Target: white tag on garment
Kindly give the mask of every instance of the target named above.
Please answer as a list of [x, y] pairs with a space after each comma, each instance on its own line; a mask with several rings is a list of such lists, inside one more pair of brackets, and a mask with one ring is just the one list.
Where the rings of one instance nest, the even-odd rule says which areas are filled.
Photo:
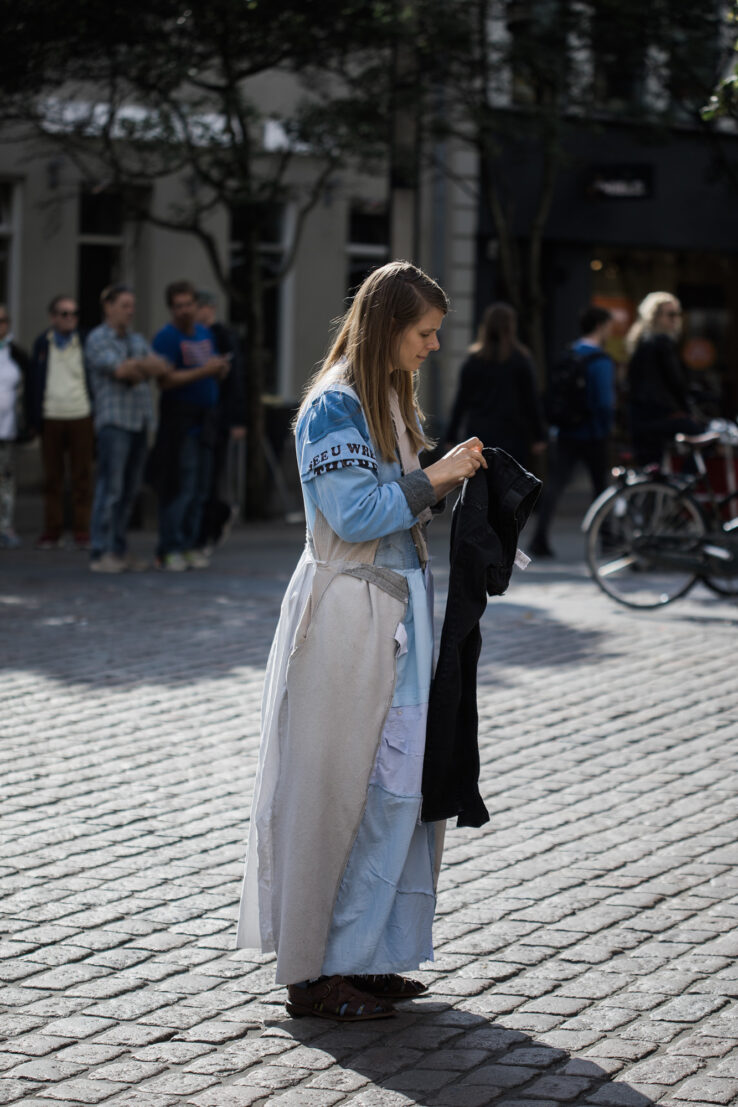
[[395, 640], [398, 642], [399, 648], [397, 652], [397, 656], [401, 656], [408, 652], [408, 641], [407, 632], [404, 623], [400, 622], [397, 626], [395, 633]]
[[517, 548], [514, 560], [514, 565], [523, 570], [527, 568], [531, 560], [520, 548]]

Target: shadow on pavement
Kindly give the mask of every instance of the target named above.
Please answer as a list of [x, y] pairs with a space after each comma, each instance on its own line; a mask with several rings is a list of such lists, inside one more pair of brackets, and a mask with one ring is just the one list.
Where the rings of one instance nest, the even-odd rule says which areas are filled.
[[609, 648], [613, 637], [604, 629], [585, 629], [559, 620], [546, 609], [530, 604], [521, 604], [504, 600], [489, 603], [481, 624], [483, 646], [478, 676], [487, 684], [501, 681], [501, 673], [505, 668], [523, 665], [527, 668], [574, 665], [581, 662], [594, 663], [618, 656], [618, 652]]
[[[279, 1033], [333, 1057], [346, 1073], [346, 1090], [357, 1090], [360, 1104], [362, 1086], [374, 1093], [371, 1103], [381, 1103], [381, 1089], [399, 1093], [420, 1107], [482, 1107], [514, 1101], [557, 1103], [563, 1101], [576, 1107], [603, 1107], [615, 1104], [619, 1107], [655, 1107], [652, 1100], [609, 1074], [595, 1061], [571, 1056], [567, 1051], [541, 1043], [523, 1032], [509, 1029], [482, 1016], [435, 1001], [404, 1003], [393, 1020], [335, 1025], [314, 1018], [288, 1019], [276, 1024]], [[322, 1085], [340, 1090], [339, 1082]], [[352, 1080], [350, 1073], [366, 1080]]]
[[[282, 596], [302, 550], [302, 530], [284, 527], [243, 532], [216, 554], [209, 571], [169, 574], [153, 571], [106, 576], [89, 573], [86, 554], [69, 550], [43, 552], [32, 550], [4, 551], [0, 563], [0, 615], [4, 631], [0, 645], [0, 667], [26, 673], [39, 673], [59, 682], [98, 688], [171, 687], [202, 679], [224, 679], [243, 666], [264, 668], [277, 620]], [[506, 597], [490, 602], [481, 627], [485, 643], [482, 665], [500, 662], [485, 678], [503, 682], [502, 669], [524, 660], [526, 665], [564, 664], [599, 655], [602, 635], [596, 630], [581, 630], [561, 622], [541, 607], [516, 603]], [[139, 535], [133, 551], [140, 557], [150, 551], [151, 537]], [[446, 600], [439, 589], [436, 611], [441, 618]]]

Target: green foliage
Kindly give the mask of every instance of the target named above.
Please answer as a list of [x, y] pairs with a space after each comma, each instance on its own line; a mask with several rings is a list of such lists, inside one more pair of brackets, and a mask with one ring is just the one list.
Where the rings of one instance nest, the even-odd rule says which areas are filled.
[[[717, 85], [709, 100], [702, 110], [702, 118], [707, 121], [712, 121], [722, 117], [729, 117], [738, 118], [738, 58], [734, 58], [730, 70]], [[733, 35], [733, 54], [738, 54], [738, 3], [735, 4], [728, 17]]]

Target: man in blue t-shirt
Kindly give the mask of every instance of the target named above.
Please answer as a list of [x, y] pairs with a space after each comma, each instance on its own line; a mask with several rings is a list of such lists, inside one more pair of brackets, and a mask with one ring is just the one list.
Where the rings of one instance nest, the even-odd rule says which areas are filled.
[[217, 416], [220, 382], [228, 373], [231, 364], [227, 358], [217, 355], [211, 331], [196, 322], [196, 289], [189, 281], [176, 281], [166, 288], [166, 301], [172, 320], [156, 334], [152, 344], [154, 351], [166, 360], [170, 371], [158, 381], [162, 391], [157, 436], [150, 460], [150, 475], [159, 497], [159, 556], [162, 568], [171, 571], [208, 567], [208, 558], [197, 546], [203, 508], [210, 490], [214, 447], [217, 435]]
[[613, 321], [612, 314], [605, 308], [590, 305], [583, 313], [580, 320], [580, 338], [572, 345], [573, 352], [586, 358], [587, 384], [587, 418], [575, 427], [560, 428], [538, 512], [536, 528], [529, 551], [537, 557], [553, 557], [554, 553], [549, 543], [549, 530], [559, 498], [568, 484], [578, 464], [582, 463], [588, 471], [595, 499], [607, 486], [608, 454], [608, 441], [614, 421], [615, 407], [615, 368], [613, 360], [602, 348], [611, 333]]

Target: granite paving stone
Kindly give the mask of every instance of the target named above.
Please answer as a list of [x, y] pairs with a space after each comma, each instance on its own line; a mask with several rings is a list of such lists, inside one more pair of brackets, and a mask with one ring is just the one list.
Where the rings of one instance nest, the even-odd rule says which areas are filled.
[[[478, 673], [480, 788], [492, 818], [480, 829], [448, 827], [435, 926], [436, 960], [416, 972], [431, 986], [427, 996], [399, 1005], [396, 1019], [336, 1027], [321, 1020], [287, 1018], [271, 955], [234, 950], [235, 924], [258, 746], [259, 710], [265, 664], [283, 592], [300, 551], [301, 533], [278, 521], [238, 528], [206, 572], [175, 575], [144, 573], [97, 580], [74, 552], [4, 551], [0, 599], [5, 634], [0, 649], [0, 767], [4, 845], [0, 866], [0, 1035], [0, 1102], [31, 1107], [264, 1107], [563, 1107], [738, 1107], [738, 804], [738, 694], [733, 673], [738, 606], [699, 587], [673, 606], [634, 613], [600, 595], [586, 574], [577, 527], [564, 519], [554, 541], [562, 556], [515, 573], [507, 594], [488, 603]], [[437, 521], [432, 539], [439, 625], [447, 586], [448, 519]], [[136, 549], [150, 552], [155, 535], [134, 533]]]

